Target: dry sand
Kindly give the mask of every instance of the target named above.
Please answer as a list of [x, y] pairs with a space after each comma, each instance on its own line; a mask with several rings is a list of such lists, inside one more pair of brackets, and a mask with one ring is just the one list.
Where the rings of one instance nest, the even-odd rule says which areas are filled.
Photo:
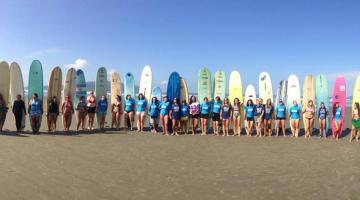
[[[108, 131], [104, 133], [96, 132], [75, 134], [75, 132], [67, 133], [33, 135], [28, 133], [19, 135], [9, 132], [0, 136], [0, 199], [87, 199], [167, 199], [279, 199], [325, 199], [360, 199], [360, 174], [359, 143], [354, 142], [350, 144], [347, 136], [338, 141], [313, 138], [307, 140], [302, 137], [298, 139], [288, 137], [270, 138], [225, 137], [207, 136], [154, 136], [147, 133]], [[13, 130], [12, 116], [9, 115], [5, 128]], [[46, 130], [44, 121], [42, 131]]]

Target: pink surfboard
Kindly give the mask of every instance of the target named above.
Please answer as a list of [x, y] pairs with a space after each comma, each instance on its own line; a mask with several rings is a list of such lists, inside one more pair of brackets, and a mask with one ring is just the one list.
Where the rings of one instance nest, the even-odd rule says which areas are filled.
[[[341, 136], [344, 128], [345, 119], [346, 111], [346, 83], [344, 77], [340, 76], [336, 78], [333, 91], [332, 104], [331, 106], [333, 107], [336, 102], [338, 102], [342, 110], [342, 120], [341, 118], [342, 124], [340, 134], [339, 136]], [[331, 121], [331, 126], [333, 133], [334, 133], [336, 129], [334, 120]], [[332, 109], [331, 111], [331, 116], [332, 114]]]

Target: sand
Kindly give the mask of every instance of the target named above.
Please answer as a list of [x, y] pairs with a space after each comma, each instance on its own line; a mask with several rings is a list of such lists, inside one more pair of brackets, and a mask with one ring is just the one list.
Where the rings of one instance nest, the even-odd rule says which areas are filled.
[[[313, 137], [309, 141], [303, 138], [277, 137], [270, 138], [224, 137], [191, 135], [171, 136], [152, 135], [148, 133], [113, 131], [85, 133], [69, 133], [46, 134], [44, 122], [41, 135], [33, 135], [27, 132], [18, 136], [12, 132], [6, 132], [0, 135], [0, 195], [1, 199], [110, 199], [167, 199], [302, 199], [360, 199], [360, 175], [359, 142], [348, 143], [348, 136], [336, 141], [329, 138], [325, 140]], [[5, 128], [13, 130], [10, 114]]]

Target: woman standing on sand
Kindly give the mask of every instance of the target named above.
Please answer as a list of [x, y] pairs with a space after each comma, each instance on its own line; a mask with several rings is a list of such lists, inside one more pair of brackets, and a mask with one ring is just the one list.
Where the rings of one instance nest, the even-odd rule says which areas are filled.
[[246, 132], [248, 137], [252, 135], [254, 126], [254, 122], [255, 108], [253, 101], [251, 99], [249, 100], [248, 100], [244, 109], [244, 115], [246, 126], [245, 125]]
[[97, 103], [96, 102], [96, 97], [94, 95], [94, 91], [91, 91], [90, 94], [87, 99], [87, 106], [88, 110], [87, 108], [88, 122], [88, 130], [93, 130], [94, 118], [95, 116]]
[[318, 111], [319, 128], [319, 134], [321, 138], [323, 136], [325, 138], [327, 137], [326, 132], [326, 126], [327, 128], [326, 120], [328, 116], [328, 113], [327, 108], [326, 108], [324, 103], [322, 102], [321, 101], [320, 107]]
[[333, 134], [333, 138], [336, 138], [334, 139], [338, 140], [341, 133], [340, 133], [342, 125], [342, 109], [339, 104], [338, 102], [335, 102], [333, 106], [332, 117], [333, 117], [332, 120], [334, 121], [335, 125], [335, 130]]
[[129, 94], [126, 96], [125, 105], [125, 123], [129, 130], [133, 131], [134, 115], [135, 109], [135, 101]]
[[57, 101], [57, 97], [55, 96], [53, 96], [48, 105], [47, 112], [47, 118], [48, 128], [48, 132], [55, 132], [56, 130], [57, 119], [59, 114], [59, 105]]
[[81, 96], [79, 100], [77, 107], [76, 105], [77, 117], [77, 121], [78, 121], [77, 126], [77, 130], [78, 132], [81, 125], [83, 131], [85, 128], [85, 121], [87, 114], [87, 107], [86, 103], [85, 98], [84, 96]]
[[223, 136], [228, 136], [229, 134], [229, 121], [231, 120], [232, 112], [231, 106], [228, 98], [224, 98], [223, 105], [222, 103], [220, 114], [220, 119], [222, 120]]
[[72, 120], [72, 116], [74, 112], [74, 109], [73, 104], [71, 100], [70, 96], [66, 96], [61, 108], [61, 112], [63, 115], [63, 121], [64, 131], [68, 132], [71, 125]]
[[139, 132], [143, 132], [145, 118], [147, 113], [147, 102], [144, 95], [141, 92], [138, 97], [137, 106], [137, 113], [136, 111], [137, 117], [137, 127]]
[[159, 107], [159, 102], [157, 98], [158, 97], [152, 97], [151, 103], [149, 107], [150, 123], [151, 131], [154, 135], [155, 134], [157, 133], [158, 119], [160, 110]]
[[304, 125], [305, 129], [305, 138], [311, 138], [313, 129], [314, 122], [314, 118], [316, 110], [314, 104], [312, 100], [309, 100], [306, 106], [304, 106], [303, 110], [302, 110], [305, 123]]
[[200, 112], [200, 108], [199, 103], [194, 95], [190, 97], [189, 107], [190, 109], [190, 123], [192, 127], [192, 135], [194, 135], [196, 134], [196, 130], [198, 126], [198, 121]]
[[15, 100], [13, 104], [13, 108], [12, 111], [15, 117], [17, 132], [19, 132], [25, 127], [22, 127], [22, 123], [24, 115], [26, 115], [26, 110], [24, 101], [21, 99], [21, 95], [20, 94], [16, 96], [17, 99]]
[[201, 127], [201, 131], [202, 131], [201, 135], [204, 136], [207, 134], [207, 121], [209, 117], [211, 109], [211, 106], [209, 102], [208, 101], [208, 97], [205, 97], [200, 105], [200, 111]]
[[234, 136], [240, 136], [241, 130], [241, 110], [242, 104], [239, 99], [240, 98], [235, 98], [233, 103], [232, 110], [233, 128]]
[[119, 94], [118, 96], [117, 94], [115, 103], [112, 104], [112, 110], [111, 108], [112, 114], [112, 121], [111, 128], [113, 129], [115, 125], [116, 129], [119, 129], [120, 127], [121, 119], [123, 112], [122, 98]]
[[28, 108], [28, 112], [30, 116], [30, 122], [33, 133], [38, 133], [40, 128], [41, 122], [41, 117], [43, 113], [43, 108], [42, 103], [38, 98], [38, 94], [36, 93], [34, 93], [31, 100], [30, 100]]
[[174, 135], [178, 136], [178, 131], [180, 116], [180, 106], [177, 98], [174, 98], [173, 103], [170, 110], [169, 116], [172, 121], [172, 125], [173, 133], [172, 135]]
[[180, 127], [181, 125], [180, 129], [185, 133], [183, 134], [186, 134], [188, 133], [188, 129], [189, 113], [189, 106], [186, 101], [187, 100], [183, 100], [181, 105], [180, 120]]
[[214, 134], [217, 136], [219, 136], [219, 123], [220, 119], [221, 105], [221, 100], [219, 96], [216, 96], [214, 102], [213, 101], [212, 112], [212, 116], [213, 126]]
[[167, 135], [168, 137], [168, 122], [169, 118], [170, 102], [168, 100], [167, 96], [165, 96], [164, 95], [163, 100], [160, 104], [160, 121], [163, 131], [163, 135]]
[[350, 140], [348, 141], [352, 142], [353, 138], [355, 137], [357, 142], [359, 141], [360, 131], [360, 118], [359, 120], [360, 114], [360, 107], [358, 102], [356, 102], [354, 108], [352, 112], [352, 126]]
[[256, 137], [262, 137], [263, 129], [264, 109], [265, 111], [264, 105], [261, 103], [264, 101], [260, 98], [256, 100], [255, 113], [255, 117], [256, 133]]
[[265, 106], [264, 117], [264, 129], [265, 137], [267, 134], [270, 138], [272, 134], [272, 124], [274, 117], [274, 109], [272, 104], [271, 99], [268, 99]]
[[[293, 102], [293, 104], [289, 109], [290, 122], [291, 126], [292, 133], [292, 137], [294, 137], [298, 138], [300, 129], [300, 115], [301, 111], [300, 107], [295, 99]], [[306, 134], [305, 137], [306, 138], [307, 138]]]
[[101, 131], [102, 130], [103, 130], [105, 126], [105, 121], [107, 113], [108, 106], [108, 102], [106, 97], [104, 94], [99, 101], [98, 104], [98, 110], [97, 110], [99, 117], [100, 123], [99, 123]]
[[284, 104], [283, 100], [280, 99], [278, 104], [275, 109], [276, 123], [277, 124], [276, 131], [276, 136], [279, 136], [279, 130], [281, 129], [284, 137], [285, 135], [286, 137], [285, 129], [286, 111], [286, 106]]

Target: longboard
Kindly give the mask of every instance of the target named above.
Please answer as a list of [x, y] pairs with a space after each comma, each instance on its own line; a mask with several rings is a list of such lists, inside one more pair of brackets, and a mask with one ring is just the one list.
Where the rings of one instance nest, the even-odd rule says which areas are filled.
[[151, 67], [148, 65], [144, 67], [141, 76], [140, 83], [139, 94], [142, 93], [145, 97], [147, 101], [150, 101], [152, 86], [152, 79], [153, 79]]
[[[98, 103], [102, 96], [108, 97], [107, 96], [107, 71], [104, 67], [100, 67], [97, 72], [96, 80], [95, 93], [95, 95]], [[99, 113], [96, 113], [98, 125], [100, 125], [100, 118]]]
[[269, 98], [273, 103], [273, 97], [272, 84], [270, 76], [267, 72], [261, 72], [259, 76], [259, 97], [264, 100], [263, 101], [264, 105], [267, 101]]
[[[43, 74], [42, 65], [40, 61], [36, 60], [34, 60], [30, 66], [28, 88], [28, 101], [29, 103], [32, 98], [33, 94], [36, 93], [38, 94], [38, 98], [43, 104]], [[39, 127], [33, 127], [39, 130], [40, 126], [41, 128], [41, 123], [42, 117], [41, 115], [40, 120]], [[29, 118], [31, 118], [30, 114], [29, 113]]]
[[[316, 105], [315, 92], [315, 80], [313, 76], [311, 75], [307, 75], [309, 76], [306, 76], [303, 84], [303, 88], [302, 103], [302, 109], [303, 109], [307, 106], [309, 101], [312, 100], [314, 105]], [[306, 120], [304, 116], [303, 118], [303, 123], [305, 128], [307, 128], [307, 124], [305, 120]]]
[[[300, 108], [301, 108], [301, 93], [299, 80], [297, 76], [295, 75], [291, 75], [288, 77], [287, 94], [287, 112], [293, 104], [293, 101], [296, 100]], [[294, 131], [289, 119], [289, 122], [292, 132]]]
[[316, 101], [317, 109], [319, 109], [322, 102], [323, 102], [328, 111], [328, 115], [326, 121], [326, 131], [329, 129], [330, 125], [329, 120], [329, 116], [331, 112], [330, 109], [329, 93], [328, 88], [328, 83], [326, 77], [323, 75], [318, 75], [316, 78], [316, 84], [315, 82], [316, 88]]
[[226, 76], [224, 72], [225, 71], [217, 71], [214, 76], [214, 84], [213, 91], [214, 89], [213, 95], [213, 99], [215, 99], [218, 95], [222, 101], [226, 96], [226, 84], [227, 84], [226, 80]]
[[189, 103], [189, 96], [188, 89], [185, 79], [181, 77], [180, 80], [180, 99], [179, 103], [181, 104], [184, 100], [188, 103]]
[[[18, 63], [14, 62], [10, 64], [10, 102], [12, 107], [13, 102], [17, 99], [17, 95], [21, 95], [21, 97], [24, 101], [24, 85], [22, 73]], [[25, 112], [23, 112], [22, 122], [21, 126], [23, 130], [25, 127]]]
[[49, 79], [47, 97], [46, 106], [46, 110], [48, 109], [50, 101], [54, 96], [57, 97], [58, 105], [61, 105], [61, 98], [62, 80], [62, 71], [60, 67], [58, 66], [52, 70], [52, 71]]
[[70, 97], [72, 102], [74, 102], [76, 91], [76, 70], [74, 68], [70, 68], [67, 72], [66, 77], [64, 83], [64, 94], [63, 98], [65, 99], [66, 96], [68, 96]]
[[241, 76], [239, 72], [237, 71], [232, 71], [229, 78], [229, 100], [231, 104], [232, 105], [233, 105], [234, 99], [237, 98], [243, 103], [243, 93]]
[[210, 72], [207, 68], [203, 68], [199, 70], [198, 77], [198, 98], [199, 102], [203, 102], [204, 98], [207, 97], [210, 102], [212, 99], [212, 93], [211, 76]]
[[254, 85], [250, 84], [246, 87], [245, 94], [245, 98], [244, 105], [245, 107], [247, 103], [249, 100], [253, 100], [252, 101], [255, 106], [256, 102], [256, 91]]
[[126, 97], [127, 95], [131, 95], [132, 98], [135, 98], [135, 84], [134, 77], [131, 73], [127, 73], [124, 78], [124, 96]]
[[74, 106], [77, 107], [77, 106], [80, 101], [80, 99], [82, 96], [86, 99], [87, 98], [86, 83], [85, 75], [83, 71], [84, 70], [79, 69], [77, 70], [76, 71], [76, 90], [75, 95]]
[[[336, 102], [338, 102], [342, 110], [342, 116], [341, 120], [342, 124], [340, 134], [341, 137], [344, 127], [346, 112], [346, 83], [344, 77], [340, 76], [336, 78], [333, 90], [332, 103], [332, 109]], [[331, 122], [332, 131], [335, 132], [336, 129], [335, 122], [333, 119]]]
[[111, 86], [110, 84], [111, 90], [111, 103], [112, 105], [116, 103], [117, 101], [117, 96], [121, 96], [122, 95], [121, 91], [121, 81], [120, 76], [117, 72], [113, 72], [111, 75]]
[[[167, 89], [167, 96], [170, 103], [171, 105], [174, 99], [175, 98], [180, 99], [180, 77], [178, 73], [176, 72], [172, 72], [170, 75], [168, 82]], [[169, 132], [171, 133], [172, 131], [172, 122], [173, 121], [169, 120], [168, 127]]]
[[[152, 90], [151, 98], [152, 98], [155, 97], [156, 97], [158, 101], [161, 101], [162, 99], [162, 92], [160, 87], [154, 87]], [[152, 99], [150, 99], [150, 100], [149, 104], [151, 104]]]
[[10, 72], [9, 65], [7, 62], [3, 61], [0, 64], [0, 93], [3, 97], [3, 98], [7, 105], [9, 105], [10, 85]]

